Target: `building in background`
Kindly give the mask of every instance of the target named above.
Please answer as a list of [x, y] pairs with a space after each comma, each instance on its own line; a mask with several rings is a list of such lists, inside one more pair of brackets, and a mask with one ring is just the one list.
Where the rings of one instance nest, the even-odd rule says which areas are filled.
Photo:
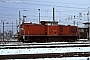
[[79, 27], [79, 38], [82, 39], [88, 39], [89, 35], [89, 28], [90, 22], [83, 23], [84, 25], [84, 27]]

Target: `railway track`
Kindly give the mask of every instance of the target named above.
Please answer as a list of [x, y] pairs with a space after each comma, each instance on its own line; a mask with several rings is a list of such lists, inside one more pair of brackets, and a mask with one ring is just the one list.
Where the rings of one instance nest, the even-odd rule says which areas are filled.
[[1, 49], [23, 49], [28, 48], [26, 49], [35, 48], [59, 48], [72, 47], [89, 47], [89, 45], [77, 45], [79, 46], [74, 45], [72, 46], [42, 46], [30, 47], [21, 47], [23, 46], [19, 47], [15, 46], [17, 47], [6, 47], [0, 48]]
[[65, 53], [49, 53], [35, 54], [17, 54], [13, 55], [15, 54], [11, 55], [0, 55], [0, 59], [31, 59], [44, 58], [56, 58], [69, 57], [88, 57], [90, 54], [90, 52], [72, 52], [68, 53], [69, 52]]
[[59, 48], [72, 47], [89, 47], [90, 45], [88, 42], [81, 42], [83, 43], [79, 42], [58, 42], [54, 43], [23, 43], [19, 44], [21, 43], [17, 44], [12, 44], [14, 45], [10, 44], [12, 45], [8, 44], [10, 45], [6, 44], [1, 44], [0, 47], [1, 45], [0, 49], [21, 49], [28, 48], [26, 49], [33, 48]]
[[54, 44], [52, 45], [61, 44], [70, 44], [68, 43], [73, 44], [78, 44], [89, 43], [89, 41], [87, 40], [77, 40], [79, 41], [71, 42], [53, 42], [41, 43], [35, 43], [37, 42], [29, 43], [24, 43], [16, 41], [4, 41], [4, 44], [2, 44], [2, 41], [0, 41], [1, 44], [0, 45], [3, 45], [4, 47], [4, 45], [14, 43], [12, 45], [18, 44], [18, 45], [22, 44], [21, 45], [25, 44], [23, 45], [30, 45], [28, 44], [33, 45], [50, 45]]
[[[0, 47], [0, 50], [2, 50], [3, 52], [1, 53], [1, 55], [0, 55], [0, 59], [38, 59], [38, 58], [89, 57], [90, 56], [90, 50], [89, 50], [90, 45], [88, 41], [76, 41], [76, 42], [52, 42], [50, 43], [48, 42], [48, 43], [20, 43], [20, 42], [10, 42], [8, 44], [0, 44], [1, 47]], [[46, 50], [48, 51], [47, 49], [50, 49], [50, 48], [53, 49], [56, 48], [57, 49], [56, 52], [54, 52], [55, 50], [53, 50], [53, 52], [45, 53], [45, 52], [39, 53], [39, 52], [38, 53], [34, 53], [34, 54], [27, 54], [26, 52], [24, 55], [23, 53], [16, 53], [15, 55], [14, 53], [10, 53], [10, 54], [8, 53], [8, 54], [3, 54], [3, 52], [5, 52], [5, 51], [3, 51], [3, 50], [6, 50], [8, 52], [9, 50], [13, 50], [13, 51], [18, 49], [21, 49], [23, 51], [24, 50], [25, 51], [25, 49], [40, 49], [43, 50], [44, 47], [44, 51], [46, 51]], [[62, 52], [59, 50], [58, 49], [60, 48], [60, 49], [65, 49], [66, 50], [67, 49], [68, 50], [68, 48], [72, 48], [70, 51], [64, 51], [64, 52]], [[89, 48], [85, 51], [84, 50], [78, 51], [79, 50], [83, 48]], [[79, 48], [75, 51], [72, 50], [73, 48]], [[56, 53], [58, 50], [60, 53]], [[34, 51], [39, 51], [39, 50], [34, 50]], [[30, 50], [30, 51], [33, 51], [33, 50]], [[52, 51], [52, 50], [49, 50], [49, 51]], [[12, 43], [11, 45], [10, 43]], [[72, 50], [72, 51], [71, 50]], [[40, 51], [41, 52], [41, 51]], [[78, 52], [77, 52], [78, 51]], [[30, 53], [30, 52], [29, 53]], [[54, 53], [53, 52], [54, 52]]]

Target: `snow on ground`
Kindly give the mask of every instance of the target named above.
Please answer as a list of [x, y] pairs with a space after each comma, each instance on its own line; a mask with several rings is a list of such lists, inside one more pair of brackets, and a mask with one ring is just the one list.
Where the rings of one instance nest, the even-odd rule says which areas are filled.
[[73, 52], [90, 52], [90, 47], [72, 47], [70, 48], [38, 48], [24, 49], [0, 49], [0, 55], [4, 55], [13, 54], [32, 54], [45, 53], [60, 53]]
[[77, 39], [80, 40], [89, 40], [87, 39]]
[[[28, 49], [26, 48], [26, 49], [0, 49], [0, 55], [9, 55], [10, 54], [66, 53], [66, 52], [90, 52], [90, 47], [66, 47], [66, 48], [31, 48], [31, 49]], [[85, 44], [64, 44], [64, 43], [68, 43], [68, 42], [51, 42], [52, 43], [48, 42], [48, 43], [22, 43], [22, 42], [12, 42], [12, 43], [7, 43], [7, 44], [0, 44], [0, 45], [23, 45], [23, 46], [20, 46], [20, 47], [25, 47], [26, 46], [27, 48], [28, 46], [40, 46], [40, 45], [28, 45], [28, 44], [58, 44], [58, 45], [41, 45], [41, 46], [65, 46], [66, 45], [66, 46], [69, 46], [69, 45], [85, 45]], [[43, 59], [15, 59], [15, 60], [87, 60], [88, 57], [43, 58]], [[72, 42], [72, 43], [87, 43], [87, 46], [89, 42], [83, 42], [83, 41], [78, 42], [77, 40], [76, 42]], [[4, 47], [8, 47], [8, 46], [4, 46]], [[60, 44], [60, 43], [63, 43], [63, 44]], [[19, 46], [16, 46], [19, 47]], [[89, 59], [90, 59], [90, 56]], [[70, 42], [69, 43], [70, 43]], [[25, 44], [26, 44], [26, 45]], [[25, 45], [25, 46], [24, 45]], [[10, 47], [10, 46], [9, 46]], [[12, 47], [12, 46], [11, 46]], [[15, 47], [15, 46], [14, 47]], [[9, 60], [10, 60], [10, 59]]]
[[[18, 39], [4, 39], [4, 41], [18, 41]], [[0, 41], [3, 41], [1, 38]]]
[[32, 42], [34, 43], [28, 43], [16, 42], [12, 42], [4, 43], [0, 44], [1, 45], [19, 45], [28, 44], [26, 45], [31, 44], [54, 44], [52, 45], [57, 44], [59, 44], [64, 43], [62, 44], [67, 43], [90, 43], [87, 41], [85, 42], [81, 41], [77, 41], [75, 42], [52, 42], [42, 43], [38, 43]]
[[90, 44], [60, 44], [56, 45], [27, 45], [15, 46], [0, 46], [0, 48], [11, 47], [42, 47], [47, 46], [45, 47], [54, 46], [72, 46], [85, 45], [90, 45]]

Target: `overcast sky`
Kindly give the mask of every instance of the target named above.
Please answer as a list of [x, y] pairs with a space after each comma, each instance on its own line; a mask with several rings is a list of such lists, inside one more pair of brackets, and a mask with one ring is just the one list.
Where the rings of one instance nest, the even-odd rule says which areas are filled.
[[[66, 24], [66, 25], [68, 24], [73, 25], [73, 21], [76, 21], [76, 25], [78, 21], [79, 22], [79, 26], [83, 26], [81, 25], [82, 23], [87, 21], [87, 14], [89, 10], [90, 12], [90, 0], [0, 0], [0, 20], [7, 20], [4, 22], [14, 23], [15, 27], [16, 25], [16, 20], [19, 20], [18, 16], [19, 14], [19, 10], [21, 13], [21, 19], [23, 15], [26, 15], [27, 16], [26, 21], [31, 22], [38, 23], [38, 9], [40, 9], [41, 19], [41, 20], [45, 20], [52, 21], [52, 9], [54, 6], [55, 10], [55, 20], [59, 22], [61, 24]], [[23, 10], [27, 10], [28, 11], [23, 11]], [[81, 16], [78, 14], [81, 13]], [[74, 20], [74, 16], [75, 14], [75, 18]], [[11, 27], [7, 27], [5, 28], [9, 28]], [[6, 23], [5, 25], [7, 25]], [[11, 25], [10, 23], [9, 25]], [[2, 29], [1, 27], [0, 29]]]

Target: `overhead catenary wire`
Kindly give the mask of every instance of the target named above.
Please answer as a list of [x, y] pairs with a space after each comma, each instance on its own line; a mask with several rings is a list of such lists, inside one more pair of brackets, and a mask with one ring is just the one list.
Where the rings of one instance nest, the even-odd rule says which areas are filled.
[[90, 5], [90, 4], [85, 4], [73, 3], [69, 3], [59, 2], [47, 1], [41, 1], [31, 0], [34, 2], [43, 2], [52, 3], [56, 3], [67, 4], [71, 4], [82, 5]]
[[[46, 6], [54, 6], [52, 5], [43, 4], [31, 3], [21, 2], [24, 4], [30, 4], [39, 5], [43, 6], [41, 5]], [[69, 8], [75, 8], [76, 10], [76, 7], [73, 7], [61, 6], [54, 5], [56, 7], [62, 7], [66, 8], [64, 7]], [[26, 9], [24, 8], [14, 8], [17, 9]], [[78, 8], [81, 9], [87, 9], [85, 8]], [[9, 7], [4, 7], [7, 8]], [[66, 3], [65, 2], [65, 4], [66, 4]], [[68, 4], [69, 4], [69, 3], [68, 2]], [[73, 4], [73, 3], [72, 2], [72, 4]]]
[[[32, 0], [31, 2], [40, 2], [53, 3], [57, 3], [66, 4], [70, 4], [83, 5], [90, 5], [90, 4], [86, 4], [76, 3], [69, 3], [59, 2], [47, 1], [40, 1]], [[13, 1], [1, 0], [0, 3], [15, 3], [19, 4], [25, 1], [22, 0], [18, 1], [18, 0], [17, 1]], [[26, 1], [30, 2], [29, 0]]]
[[22, 2], [18, 4], [25, 4], [32, 5], [30, 4], [35, 5], [45, 6], [56, 7], [68, 8], [80, 9], [87, 9], [85, 8], [76, 7], [72, 7], [64, 6], [56, 5], [44, 4], [32, 3]]
[[[66, 14], [60, 12], [66, 12], [64, 11], [57, 10], [54, 12], [59, 12], [64, 15], [65, 15], [69, 16]], [[1, 14], [8, 16], [10, 16], [14, 17], [14, 16], [4, 13], [0, 13]], [[82, 11], [83, 12], [88, 9], [88, 8]], [[52, 11], [46, 10], [44, 10], [50, 12]], [[43, 10], [42, 12], [44, 12]], [[74, 10], [74, 12], [75, 12], [75, 11]]]
[[34, 5], [45, 6], [56, 7], [68, 8], [80, 9], [87, 9], [85, 8], [75, 7], [71, 7], [65, 6], [55, 5], [43, 4], [32, 3], [28, 3], [24, 2], [22, 3], [25, 4], [32, 5], [30, 4]]
[[[56, 6], [56, 7], [66, 7], [66, 8], [74, 8], [74, 7], [67, 7], [67, 6]], [[33, 4], [33, 3], [25, 3], [25, 2], [21, 2], [25, 4]], [[34, 3], [35, 5], [42, 5], [42, 4], [36, 4], [36, 3]], [[44, 3], [43, 5], [45, 5], [45, 6], [52, 6], [52, 5], [45, 5]], [[19, 9], [19, 8], [16, 8], [16, 9]], [[81, 7], [80, 9], [82, 9]], [[64, 10], [63, 12], [65, 12]], [[21, 9], [21, 8], [20, 8]]]
[[[88, 9], [89, 9], [90, 5], [89, 7], [80, 12], [79, 11], [77, 15], [76, 13], [74, 16], [79, 15], [79, 13], [83, 13], [85, 11]], [[75, 19], [79, 19], [80, 17], [76, 18], [72, 18]], [[87, 12], [88, 12], [88, 11], [87, 10]]]
[[[69, 8], [73, 8], [75, 7], [71, 7], [63, 6], [51, 5], [43, 4], [44, 7], [45, 6], [51, 6], [52, 7], [53, 6], [58, 7]], [[27, 4], [30, 5], [30, 4], [37, 5], [42, 5], [42, 4], [32, 3], [28, 3], [24, 2], [24, 3], [22, 1], [22, 4]], [[66, 14], [61, 13], [64, 15]], [[45, 16], [40, 16], [43, 17]], [[76, 7], [74, 8], [76, 9]], [[35, 17], [37, 17], [36, 15]], [[8, 7], [7, 6], [7, 8], [8, 8]], [[16, 9], [16, 8], [15, 7], [15, 9]], [[18, 8], [17, 7], [17, 9], [18, 9]], [[81, 9], [81, 8], [80, 7], [80, 9]], [[76, 14], [75, 13], [75, 15], [76, 15]], [[68, 16], [68, 15], [67, 14], [67, 16]]]
[[[70, 17], [71, 16], [71, 17], [75, 17], [71, 19], [72, 20], [72, 19], [79, 19], [80, 17], [76, 18], [77, 15], [79, 15], [79, 13], [82, 13], [85, 12], [85, 11], [88, 12], [88, 10], [90, 6], [88, 8], [84, 9], [83, 11], [79, 12], [77, 14], [75, 14], [73, 16], [71, 15], [64, 14], [59, 11], [56, 11], [56, 12], [60, 12], [61, 14], [66, 15]], [[87, 10], [87, 11], [86, 10]]]

